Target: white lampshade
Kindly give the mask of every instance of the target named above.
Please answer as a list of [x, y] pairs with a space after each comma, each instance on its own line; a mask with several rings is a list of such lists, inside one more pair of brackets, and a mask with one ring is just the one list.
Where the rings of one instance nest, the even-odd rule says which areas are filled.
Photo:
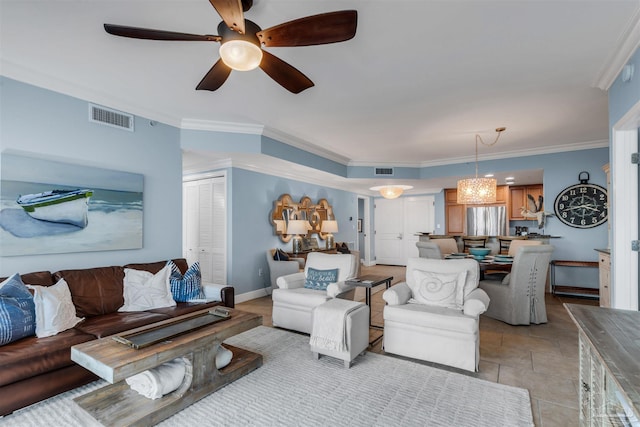
[[225, 64], [232, 69], [240, 71], [247, 71], [255, 69], [260, 65], [263, 55], [262, 49], [258, 46], [245, 40], [230, 40], [221, 44], [219, 51], [220, 56]]
[[479, 178], [475, 178], [463, 179], [458, 181], [457, 186], [457, 204], [483, 204], [494, 203], [496, 202], [497, 180], [493, 178]]
[[376, 191], [380, 192], [381, 196], [387, 199], [393, 199], [397, 198], [402, 195], [405, 190], [413, 189], [413, 186], [407, 185], [385, 185], [381, 186], [371, 187], [370, 190]]
[[291, 220], [288, 224], [286, 232], [289, 235], [306, 235], [308, 232], [308, 221], [302, 220]]
[[323, 220], [321, 228], [321, 232], [326, 233], [334, 233], [339, 231], [338, 228], [338, 224], [336, 220]]

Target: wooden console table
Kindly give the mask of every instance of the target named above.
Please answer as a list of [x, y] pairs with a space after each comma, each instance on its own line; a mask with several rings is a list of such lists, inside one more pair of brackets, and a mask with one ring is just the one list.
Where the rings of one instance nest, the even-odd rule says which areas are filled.
[[[556, 282], [556, 267], [574, 267], [599, 268], [599, 262], [564, 260], [552, 260], [550, 263], [550, 285], [552, 294], [557, 295], [575, 296], [589, 298], [599, 298], [599, 290], [594, 288], [588, 288], [570, 285], [558, 285]], [[559, 290], [555, 288], [567, 288], [567, 290]]]
[[637, 326], [640, 322], [640, 311], [614, 309], [574, 304], [563, 304], [578, 328], [579, 332], [579, 352], [580, 358], [579, 385], [580, 426], [636, 426], [640, 421], [640, 384], [637, 379], [640, 371], [640, 331]]
[[337, 250], [335, 248], [331, 249], [317, 249], [299, 252], [297, 253], [290, 252], [286, 252], [289, 257], [299, 258], [303, 258], [306, 261], [308, 254], [314, 252], [318, 252], [332, 254], [336, 254]]
[[[76, 414], [85, 425], [95, 425], [96, 421], [105, 426], [152, 426], [248, 373], [262, 365], [262, 355], [224, 344], [234, 353], [231, 363], [219, 371], [215, 364], [218, 345], [228, 338], [262, 324], [262, 316], [230, 309], [231, 318], [221, 322], [215, 323], [137, 350], [108, 337], [72, 346], [71, 359], [112, 384], [74, 399]], [[149, 399], [132, 390], [124, 379], [182, 356], [190, 359], [192, 366], [178, 389], [156, 400]], [[118, 335], [130, 334], [192, 318], [210, 310], [206, 309], [129, 331]]]

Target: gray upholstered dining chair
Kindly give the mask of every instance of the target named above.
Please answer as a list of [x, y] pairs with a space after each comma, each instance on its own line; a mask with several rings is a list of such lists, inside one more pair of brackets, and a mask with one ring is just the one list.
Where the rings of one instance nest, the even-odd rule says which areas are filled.
[[441, 255], [444, 256], [449, 254], [461, 252], [456, 241], [454, 238], [435, 238], [431, 240], [429, 240], [439, 246]]
[[485, 291], [491, 300], [491, 304], [484, 315], [512, 325], [523, 325], [547, 323], [545, 296], [547, 274], [552, 253], [554, 249], [552, 245], [534, 245], [532, 246], [522, 246], [515, 255], [511, 272], [501, 280], [481, 280], [478, 287]]
[[432, 241], [423, 242], [419, 241], [420, 242], [416, 242], [416, 247], [418, 248], [419, 256], [420, 258], [439, 259], [443, 258], [440, 248], [437, 244]]

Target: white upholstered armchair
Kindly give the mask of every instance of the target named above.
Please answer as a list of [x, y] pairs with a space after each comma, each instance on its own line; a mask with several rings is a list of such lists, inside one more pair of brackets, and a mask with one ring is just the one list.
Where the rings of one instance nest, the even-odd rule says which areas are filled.
[[[360, 261], [352, 254], [329, 254], [317, 252], [308, 253], [304, 271], [280, 277], [276, 280], [277, 287], [272, 292], [273, 307], [272, 314], [273, 326], [280, 327], [310, 334], [312, 330], [312, 312], [314, 308], [332, 298], [354, 299], [355, 287], [345, 284], [346, 280], [356, 277]], [[310, 268], [322, 270], [338, 269], [337, 281], [329, 284], [326, 290], [309, 289], [304, 287], [307, 274]]]
[[304, 268], [305, 260], [302, 258], [290, 258], [286, 261], [276, 260], [274, 259], [275, 249], [266, 250], [266, 257], [269, 269], [270, 281], [273, 290], [276, 288], [276, 282], [278, 277], [298, 272]]
[[385, 291], [383, 297], [387, 304], [384, 308], [384, 331], [383, 344], [385, 352], [442, 364], [472, 371], [477, 371], [479, 362], [479, 315], [485, 311], [489, 305], [489, 298], [483, 290], [477, 288], [479, 277], [479, 264], [473, 259], [440, 260], [423, 258], [409, 258], [406, 270], [406, 282], [402, 282]]

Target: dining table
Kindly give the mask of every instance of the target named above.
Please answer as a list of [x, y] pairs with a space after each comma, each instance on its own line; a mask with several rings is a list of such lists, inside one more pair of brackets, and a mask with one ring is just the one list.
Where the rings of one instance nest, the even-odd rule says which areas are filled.
[[444, 257], [444, 259], [473, 259], [478, 262], [480, 271], [480, 276], [479, 280], [485, 280], [485, 272], [503, 272], [507, 273], [511, 272], [513, 261], [508, 257], [504, 256], [501, 260], [495, 256], [489, 255], [481, 259], [478, 259], [472, 255], [468, 254], [464, 254], [449, 254]]

